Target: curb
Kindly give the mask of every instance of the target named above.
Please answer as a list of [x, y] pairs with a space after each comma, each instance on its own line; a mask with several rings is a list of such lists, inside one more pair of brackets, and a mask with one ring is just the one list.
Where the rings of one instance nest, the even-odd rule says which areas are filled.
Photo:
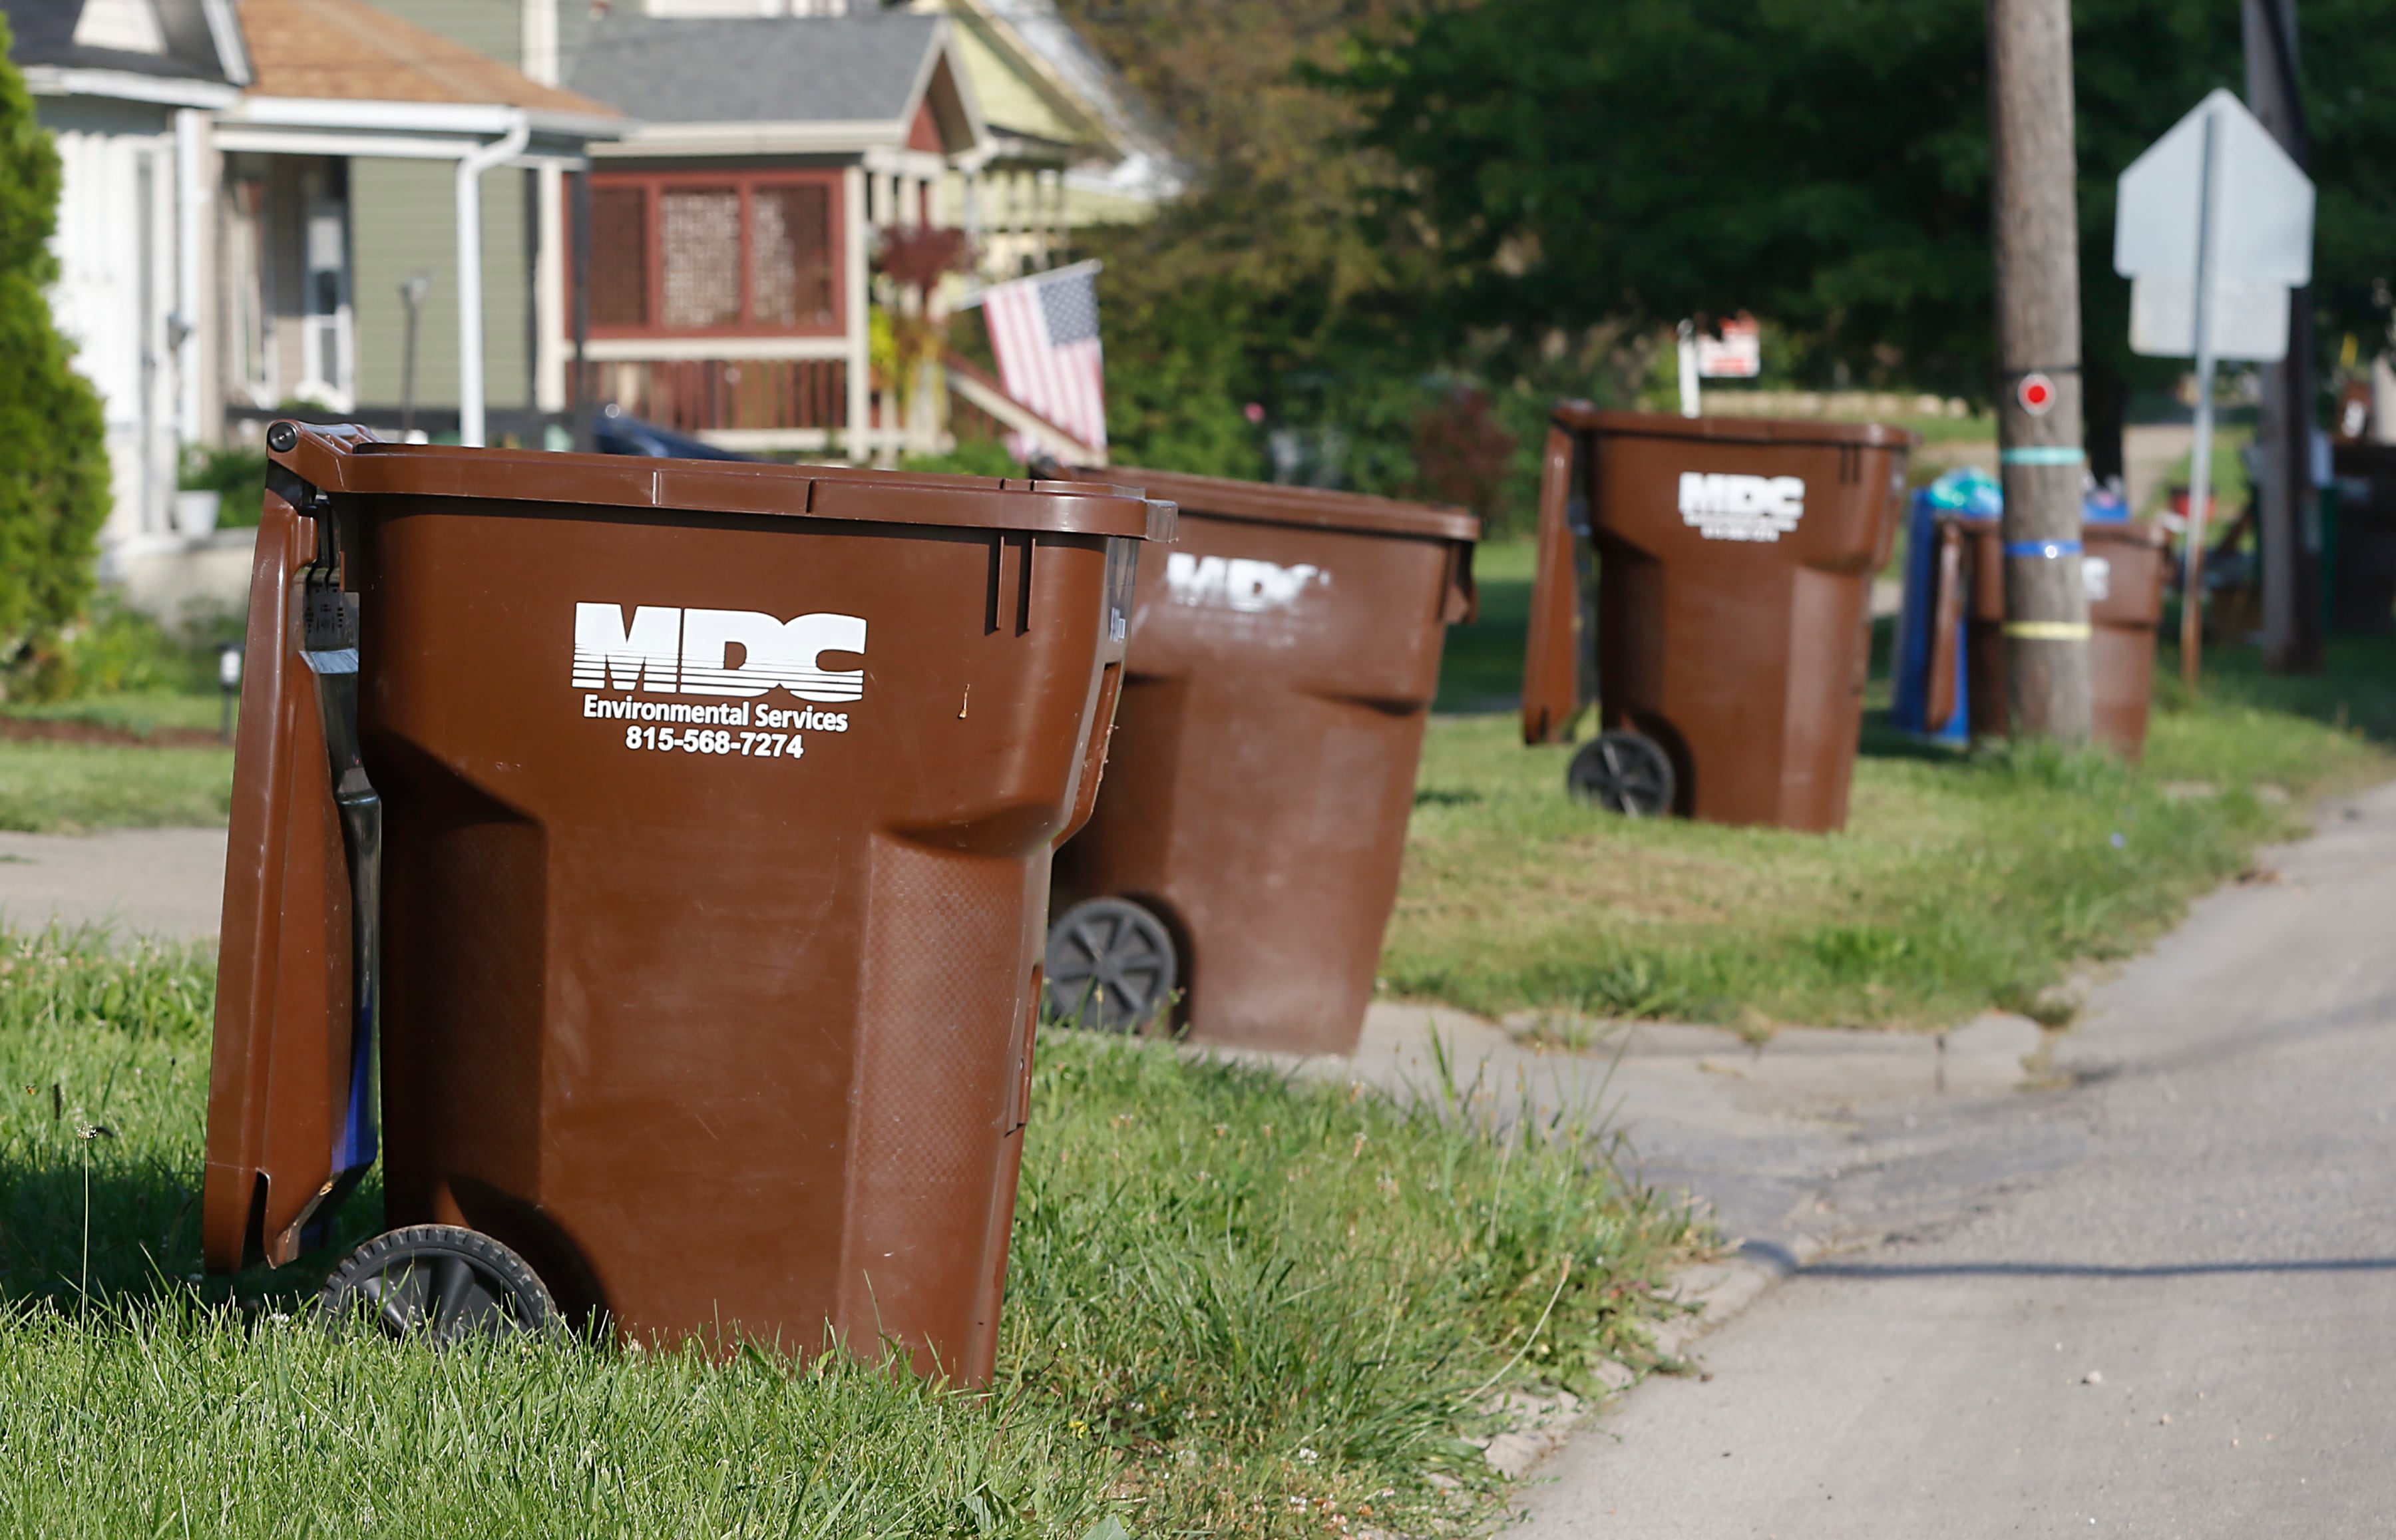
[[[1834, 1249], [1825, 1242], [1801, 1238], [1791, 1248], [1749, 1241], [1724, 1260], [1694, 1265], [1675, 1273], [1670, 1297], [1690, 1308], [1657, 1327], [1653, 1336], [1661, 1361], [1687, 1364], [1697, 1341], [1742, 1314], [1774, 1286]], [[1545, 1399], [1511, 1392], [1500, 1405], [1522, 1419], [1514, 1428], [1492, 1438], [1484, 1448], [1484, 1460], [1499, 1474], [1513, 1482], [1524, 1479], [1595, 1415], [1617, 1405], [1646, 1377], [1615, 1364], [1606, 1395], [1591, 1402], [1560, 1389]]]

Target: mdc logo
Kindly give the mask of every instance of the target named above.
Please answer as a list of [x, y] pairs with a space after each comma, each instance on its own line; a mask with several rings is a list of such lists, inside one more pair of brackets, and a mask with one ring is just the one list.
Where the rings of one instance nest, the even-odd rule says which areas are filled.
[[760, 612], [638, 606], [627, 626], [621, 605], [606, 603], [576, 604], [572, 686], [578, 690], [636, 689], [656, 694], [752, 698], [779, 685], [803, 700], [856, 701], [862, 696], [862, 670], [825, 670], [820, 664], [824, 652], [863, 654], [868, 633], [864, 618], [832, 613], [805, 614], [786, 622]]
[[1328, 584], [1330, 575], [1309, 564], [1287, 566], [1259, 560], [1195, 555], [1177, 551], [1168, 553], [1165, 575], [1170, 596], [1178, 604], [1199, 607], [1222, 608], [1248, 614], [1292, 609], [1310, 582]]
[[1765, 477], [1743, 474], [1684, 472], [1679, 478], [1678, 507], [1685, 524], [1696, 527], [1704, 538], [1769, 542], [1795, 530], [1803, 515], [1805, 488], [1803, 479], [1790, 476]]

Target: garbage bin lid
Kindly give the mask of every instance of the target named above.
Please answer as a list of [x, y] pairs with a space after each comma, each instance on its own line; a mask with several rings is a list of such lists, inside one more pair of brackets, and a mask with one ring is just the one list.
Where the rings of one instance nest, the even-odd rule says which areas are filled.
[[326, 492], [623, 507], [674, 511], [801, 517], [1170, 540], [1174, 526], [1174, 507], [1125, 486], [1076, 481], [1041, 481], [860, 470], [844, 467], [743, 463], [384, 443], [357, 429], [325, 430], [295, 424], [288, 449], [270, 448], [270, 456], [309, 484]]
[[1552, 415], [1554, 424], [1571, 431], [1606, 435], [1698, 439], [1711, 442], [1908, 448], [1919, 441], [1911, 431], [1882, 424], [1839, 422], [1824, 420], [1717, 416], [1691, 418], [1664, 414], [1599, 409], [1585, 402], [1560, 402]]
[[1252, 482], [1215, 476], [1111, 466], [1078, 473], [1109, 478], [1142, 488], [1149, 496], [1166, 498], [1191, 513], [1242, 521], [1324, 528], [1349, 532], [1474, 542], [1481, 537], [1480, 519], [1456, 506], [1409, 502], [1364, 494]]
[[[2170, 535], [2161, 524], [2150, 520], [2124, 520], [2083, 519], [2082, 528], [2083, 544], [2143, 545], [2160, 548], [2169, 544]], [[1983, 538], [1995, 538], [2003, 530], [1998, 518], [1942, 511], [1937, 522], [1956, 524], [1966, 535]]]

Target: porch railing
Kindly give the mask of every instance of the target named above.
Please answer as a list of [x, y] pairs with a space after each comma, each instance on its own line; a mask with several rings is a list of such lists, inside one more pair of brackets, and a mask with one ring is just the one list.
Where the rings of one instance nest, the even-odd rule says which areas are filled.
[[838, 431], [847, 426], [847, 365], [839, 359], [753, 360], [707, 359], [661, 361], [608, 361], [596, 364], [598, 399], [614, 402], [634, 416], [686, 433], [774, 431], [798, 430]]

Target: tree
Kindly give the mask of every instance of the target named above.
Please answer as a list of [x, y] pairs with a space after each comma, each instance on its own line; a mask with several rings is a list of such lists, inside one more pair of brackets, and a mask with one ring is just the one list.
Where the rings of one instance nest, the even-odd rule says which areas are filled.
[[1413, 0], [1065, 0], [1060, 8], [1151, 108], [1191, 185], [1151, 222], [1079, 233], [1077, 251], [1107, 261], [1099, 290], [1106, 315], [1111, 433], [1124, 460], [1236, 475], [1264, 474], [1266, 435], [1276, 427], [1335, 428], [1347, 446], [1343, 481], [1390, 490], [1412, 476], [1403, 451], [1422, 375], [1433, 358], [1408, 320], [1423, 273], [1409, 270], [1420, 246], [1370, 221], [1367, 192], [1387, 175], [1386, 158], [1355, 142], [1356, 103], [1311, 80], [1306, 69], [1337, 64], [1358, 35], [1375, 35], [1414, 13]]
[[21, 673], [39, 664], [58, 629], [79, 615], [91, 593], [95, 536], [108, 511], [110, 494], [103, 417], [96, 392], [70, 365], [70, 352], [55, 327], [46, 292], [57, 271], [47, 244], [54, 228], [61, 169], [50, 135], [39, 126], [21, 75], [5, 57], [11, 39], [0, 20], [0, 644], [9, 667]]
[[[1802, 370], [1822, 383], [1853, 378], [1989, 399], [1991, 383], [1985, 44], [1982, 0], [1489, 0], [1438, 10], [1357, 53], [1341, 80], [1364, 106], [1366, 140], [1398, 164], [1392, 204], [1431, 230], [1454, 275], [1444, 321], [1453, 336], [1490, 325], [1532, 330], [1613, 319], [1636, 327], [1750, 309], [1794, 332]], [[2082, 0], [2074, 7], [2084, 331], [2095, 433], [2130, 380], [2160, 381], [2176, 366], [2133, 359], [2126, 352], [2127, 285], [2111, 274], [2113, 184], [2122, 168], [2214, 86], [2243, 82], [2237, 7], [2206, 0]], [[2376, 336], [2387, 332], [2389, 265], [2396, 239], [2396, 43], [2366, 0], [2306, 0], [2304, 65], [2317, 128], [2316, 173], [2323, 183], [2317, 289], [2331, 325]]]

